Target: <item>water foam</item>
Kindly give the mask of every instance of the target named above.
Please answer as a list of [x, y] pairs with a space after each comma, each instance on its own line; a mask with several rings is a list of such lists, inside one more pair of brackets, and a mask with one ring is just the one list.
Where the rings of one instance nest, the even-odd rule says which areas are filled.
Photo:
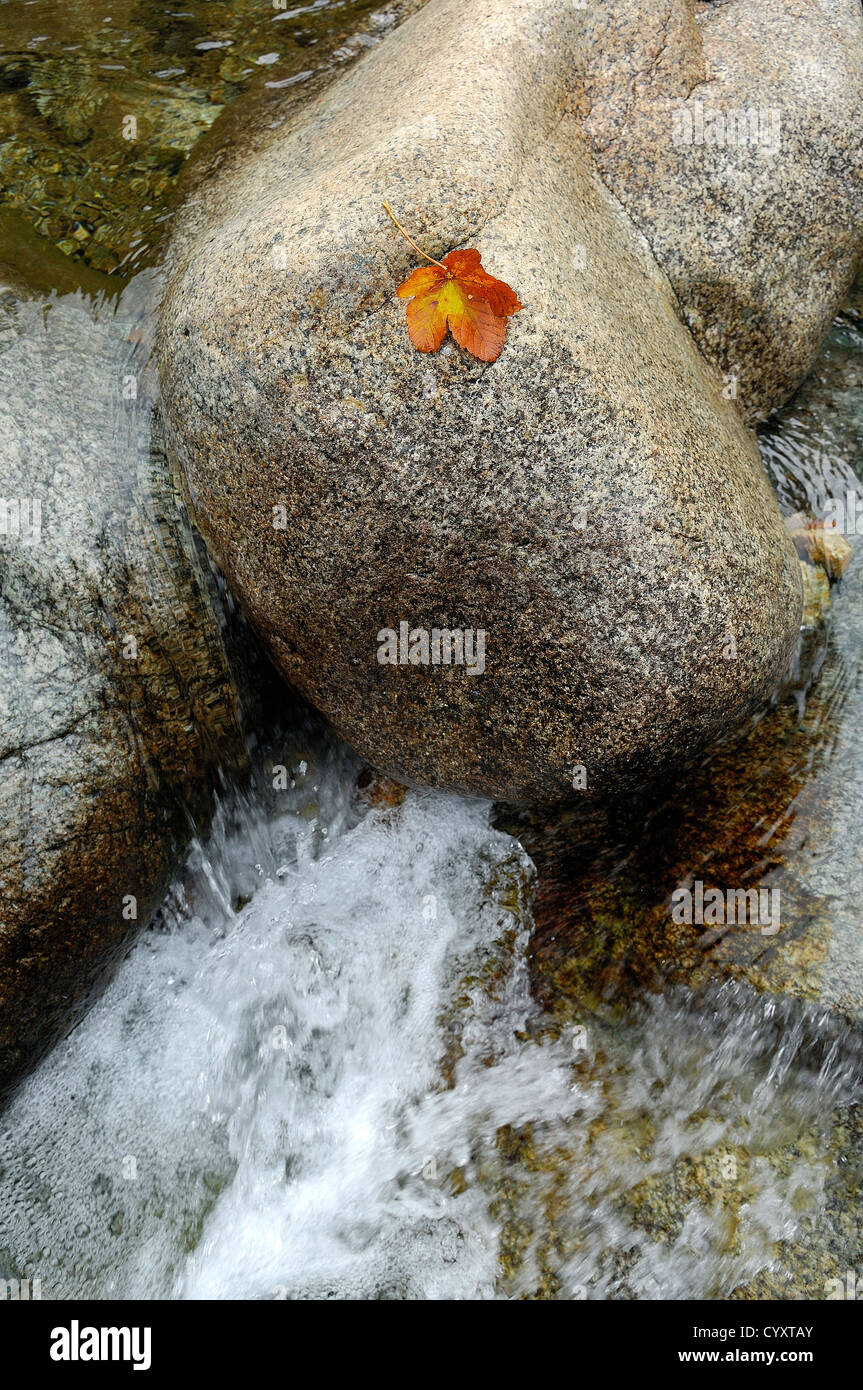
[[[531, 999], [528, 974], [530, 862], [515, 840], [491, 828], [487, 804], [412, 792], [398, 809], [366, 809], [356, 797], [356, 764], [331, 746], [275, 808], [239, 800], [223, 807], [210, 841], [196, 846], [155, 927], [140, 940], [107, 994], [21, 1091], [6, 1116], [0, 1151], [0, 1273], [41, 1279], [44, 1297], [300, 1298], [305, 1297], [492, 1298], [543, 1292], [555, 1297], [720, 1297], [777, 1261], [777, 1243], [795, 1236], [803, 1214], [823, 1209], [830, 1171], [825, 1139], [803, 1158], [792, 1146], [814, 1128], [826, 1136], [836, 1108], [858, 1096], [860, 1084], [841, 1050], [811, 1056], [812, 1017], [729, 985], [698, 1001], [685, 992], [654, 999], [615, 1024], [591, 1020], [586, 1035], [542, 1017]], [[687, 1165], [715, 1165], [735, 1145], [748, 1148], [744, 1195], [730, 1215], [719, 1183], [714, 1202], [680, 1191]], [[773, 1159], [784, 1144], [793, 1156], [784, 1166]]]

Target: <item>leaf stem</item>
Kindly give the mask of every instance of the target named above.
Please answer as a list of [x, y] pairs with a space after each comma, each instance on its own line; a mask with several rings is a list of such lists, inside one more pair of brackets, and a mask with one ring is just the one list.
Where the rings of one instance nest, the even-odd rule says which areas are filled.
[[448, 268], [440, 261], [426, 254], [413, 240], [408, 234], [394, 215], [388, 202], [384, 200], [382, 205], [385, 210], [397, 228], [414, 249], [426, 260], [433, 264], [438, 266], [449, 274]]

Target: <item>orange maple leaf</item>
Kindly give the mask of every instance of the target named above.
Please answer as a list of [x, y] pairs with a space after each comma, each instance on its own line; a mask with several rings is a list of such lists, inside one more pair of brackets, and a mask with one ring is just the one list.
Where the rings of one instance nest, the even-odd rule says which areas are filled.
[[403, 235], [431, 264], [414, 270], [396, 292], [400, 297], [410, 299], [406, 313], [409, 336], [415, 348], [426, 353], [440, 348], [448, 328], [458, 344], [483, 361], [494, 362], [500, 354], [505, 340], [508, 317], [523, 307], [510, 285], [490, 275], [482, 268], [480, 253], [474, 249], [455, 250], [437, 262], [420, 250], [397, 221], [386, 203], [384, 207]]

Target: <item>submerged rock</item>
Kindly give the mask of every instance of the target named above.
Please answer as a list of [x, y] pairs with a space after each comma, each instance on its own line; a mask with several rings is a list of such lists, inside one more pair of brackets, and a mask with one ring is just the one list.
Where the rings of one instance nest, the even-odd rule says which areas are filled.
[[159, 445], [150, 446], [146, 384], [133, 348], [122, 336], [123, 319], [71, 295], [49, 305], [5, 295], [0, 357], [0, 473], [4, 508], [0, 523], [0, 1050], [0, 1094], [77, 1020], [96, 986], [152, 912], [195, 822], [205, 816], [217, 764], [242, 769], [246, 759], [237, 698], [225, 651], [230, 644], [213, 579], [178, 508]]
[[[201, 530], [283, 673], [363, 756], [393, 778], [517, 801], [554, 799], [577, 787], [606, 796], [637, 784], [732, 728], [769, 693], [789, 661], [801, 610], [800, 571], [752, 438], [679, 317], [675, 295], [638, 231], [598, 177], [581, 132], [577, 79], [592, 18], [564, 0], [431, 1], [376, 52], [245, 159], [240, 155], [197, 198], [177, 236], [159, 348], [169, 433]], [[395, 290], [416, 259], [380, 208], [385, 196], [429, 255], [476, 245], [489, 272], [511, 283], [522, 301], [500, 360], [488, 367], [449, 345], [430, 357], [411, 348]], [[472, 661], [434, 662], [435, 631], [471, 642]]]

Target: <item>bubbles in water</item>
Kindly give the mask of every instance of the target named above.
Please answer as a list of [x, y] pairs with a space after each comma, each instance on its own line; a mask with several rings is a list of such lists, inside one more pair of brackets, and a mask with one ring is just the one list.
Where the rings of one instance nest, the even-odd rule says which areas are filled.
[[814, 1017], [730, 985], [699, 1001], [684, 993], [651, 1000], [619, 1024], [545, 1019], [530, 998], [528, 889], [533, 868], [516, 840], [490, 828], [488, 805], [410, 792], [400, 807], [363, 810], [355, 795], [356, 767], [342, 751], [321, 749], [304, 787], [281, 792], [277, 811], [238, 801], [222, 808], [209, 845], [196, 845], [155, 926], [140, 940], [108, 993], [19, 1094], [6, 1116], [0, 1151], [0, 1196], [6, 1217], [0, 1272], [42, 1279], [43, 1296], [485, 1298], [536, 1293], [564, 1297], [720, 1297], [776, 1260], [776, 1245], [823, 1205], [830, 1170], [823, 1141], [806, 1152], [798, 1144], [860, 1090], [843, 1050], [823, 1043]]

